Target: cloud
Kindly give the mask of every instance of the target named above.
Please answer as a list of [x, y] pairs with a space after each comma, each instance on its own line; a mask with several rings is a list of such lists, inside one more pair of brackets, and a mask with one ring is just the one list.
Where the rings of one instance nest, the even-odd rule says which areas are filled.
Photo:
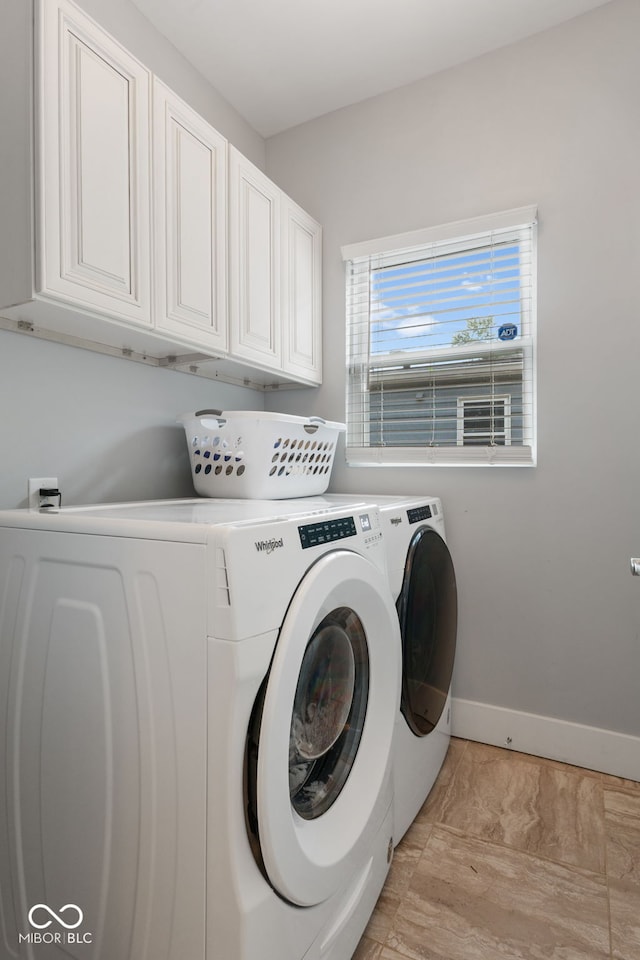
[[398, 338], [420, 338], [428, 336], [433, 327], [437, 326], [437, 321], [430, 315], [423, 317], [418, 321], [404, 315], [397, 316], [373, 321], [371, 326], [373, 337], [379, 339], [381, 335], [393, 334]]

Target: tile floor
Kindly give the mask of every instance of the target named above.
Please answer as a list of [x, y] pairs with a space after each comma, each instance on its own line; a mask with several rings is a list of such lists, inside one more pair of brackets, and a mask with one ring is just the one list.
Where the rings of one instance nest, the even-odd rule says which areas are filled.
[[447, 757], [432, 792], [396, 852], [385, 887], [353, 960], [606, 960], [640, 960], [640, 783], [469, 741], [452, 739]]

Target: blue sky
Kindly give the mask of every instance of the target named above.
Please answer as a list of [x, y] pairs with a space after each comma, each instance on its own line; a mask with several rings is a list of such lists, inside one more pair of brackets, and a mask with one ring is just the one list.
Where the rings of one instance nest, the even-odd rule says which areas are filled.
[[467, 321], [474, 318], [493, 317], [493, 325], [488, 339], [496, 339], [499, 325], [509, 321], [519, 326], [521, 289], [519, 250], [518, 243], [513, 243], [491, 250], [484, 248], [396, 266], [376, 268], [372, 271], [370, 288], [371, 348], [373, 353], [401, 350], [423, 351], [448, 345], [456, 333], [467, 329]]

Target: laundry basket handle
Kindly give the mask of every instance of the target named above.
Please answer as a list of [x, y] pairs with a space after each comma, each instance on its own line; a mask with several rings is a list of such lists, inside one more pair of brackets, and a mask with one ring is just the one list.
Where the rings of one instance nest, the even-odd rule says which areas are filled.
[[316, 416], [309, 416], [307, 422], [303, 427], [305, 433], [310, 434], [315, 434], [318, 430], [320, 426], [324, 426], [326, 424], [326, 420], [324, 418]]
[[195, 412], [194, 417], [210, 416], [221, 417], [223, 412], [218, 409], [202, 409]]

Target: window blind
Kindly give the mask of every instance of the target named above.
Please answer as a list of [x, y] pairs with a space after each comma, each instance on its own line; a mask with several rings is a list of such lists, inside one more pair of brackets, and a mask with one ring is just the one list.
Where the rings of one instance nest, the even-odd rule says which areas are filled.
[[347, 268], [347, 458], [350, 463], [478, 463], [533, 464], [535, 457], [535, 207], [528, 208], [343, 248]]

